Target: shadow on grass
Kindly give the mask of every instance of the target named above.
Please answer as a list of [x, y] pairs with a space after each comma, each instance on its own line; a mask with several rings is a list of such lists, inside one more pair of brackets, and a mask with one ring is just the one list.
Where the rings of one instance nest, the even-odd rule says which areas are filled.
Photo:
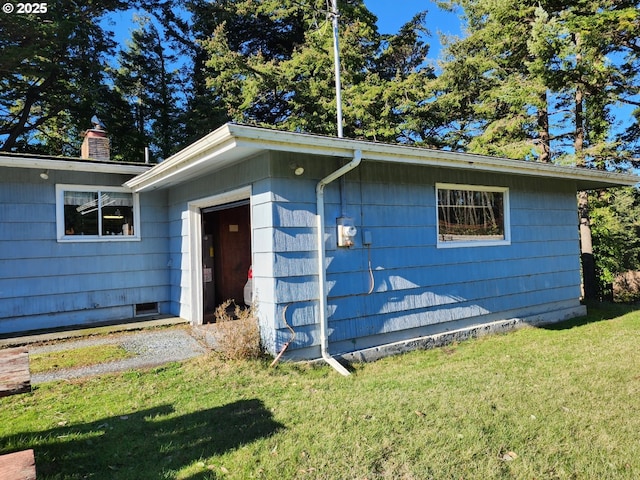
[[[110, 417], [86, 424], [59, 427], [43, 432], [18, 434], [12, 439], [7, 439], [9, 444], [20, 443], [22, 448], [35, 448], [38, 478], [61, 479], [71, 478], [112, 479], [151, 479], [174, 478], [177, 471], [184, 467], [271, 435], [284, 427], [273, 419], [271, 413], [259, 399], [239, 401], [226, 405], [183, 415], [176, 415], [172, 406], [165, 405], [127, 415]], [[203, 473], [191, 475], [190, 480], [216, 478], [215, 472], [204, 469]]]
[[597, 322], [609, 320], [619, 317], [634, 311], [640, 310], [640, 306], [636, 305], [621, 304], [606, 302], [586, 302], [587, 311], [587, 315], [556, 323], [543, 325], [539, 327], [548, 330], [566, 330], [586, 325]]

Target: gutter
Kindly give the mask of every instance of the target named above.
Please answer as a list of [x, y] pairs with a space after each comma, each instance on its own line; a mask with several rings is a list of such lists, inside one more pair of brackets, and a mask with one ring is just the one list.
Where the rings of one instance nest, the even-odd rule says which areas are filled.
[[286, 152], [296, 154], [341, 157], [350, 157], [356, 149], [362, 151], [368, 162], [381, 162], [406, 166], [410, 165], [479, 171], [491, 174], [500, 173], [536, 178], [550, 178], [562, 180], [576, 180], [577, 190], [604, 188], [627, 185], [632, 186], [640, 182], [640, 177], [633, 175], [602, 171], [593, 169], [562, 166], [458, 152], [445, 151], [405, 145], [393, 145], [360, 140], [313, 135], [305, 133], [281, 131], [235, 124], [226, 124], [142, 174], [126, 182], [125, 186], [137, 192], [166, 187], [200, 177], [204, 174], [214, 172], [264, 151]]
[[345, 376], [349, 376], [350, 372], [328, 353], [328, 327], [326, 277], [326, 256], [324, 236], [324, 226], [325, 222], [324, 207], [324, 188], [330, 183], [358, 167], [362, 159], [362, 153], [360, 149], [353, 152], [353, 159], [348, 163], [319, 181], [316, 187], [316, 194], [317, 212], [316, 216], [317, 222], [318, 275], [319, 316], [321, 343], [321, 350], [322, 358], [339, 373]]
[[104, 162], [86, 159], [64, 158], [46, 158], [31, 156], [5, 155], [0, 153], [0, 167], [24, 168], [27, 169], [73, 171], [101, 173], [109, 173], [127, 175], [138, 175], [147, 172], [151, 167], [151, 165], [127, 163], [119, 163], [114, 161]]

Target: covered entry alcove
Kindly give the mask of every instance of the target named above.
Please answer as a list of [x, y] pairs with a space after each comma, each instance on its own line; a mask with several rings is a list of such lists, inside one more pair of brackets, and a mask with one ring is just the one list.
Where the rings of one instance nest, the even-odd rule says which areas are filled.
[[203, 319], [205, 324], [213, 321], [215, 308], [225, 301], [230, 299], [239, 305], [243, 305], [243, 291], [247, 278], [247, 273], [251, 265], [251, 232], [249, 199], [230, 203], [201, 208], [202, 233], [203, 287]]

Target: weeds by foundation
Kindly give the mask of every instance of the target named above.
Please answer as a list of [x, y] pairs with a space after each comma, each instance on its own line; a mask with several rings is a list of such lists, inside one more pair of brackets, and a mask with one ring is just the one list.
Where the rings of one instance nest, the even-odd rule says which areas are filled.
[[216, 341], [218, 351], [226, 358], [231, 360], [252, 359], [256, 359], [260, 357], [262, 352], [258, 322], [255, 308], [251, 307], [246, 308], [242, 308], [231, 300], [227, 300], [217, 307], [215, 312], [216, 326], [213, 334]]

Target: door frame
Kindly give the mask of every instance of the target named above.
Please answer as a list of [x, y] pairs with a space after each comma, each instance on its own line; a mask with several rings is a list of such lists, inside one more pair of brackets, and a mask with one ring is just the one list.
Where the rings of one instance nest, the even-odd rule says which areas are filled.
[[[237, 189], [188, 202], [188, 224], [189, 246], [190, 292], [189, 296], [190, 302], [190, 321], [192, 325], [202, 325], [204, 320], [203, 309], [203, 289], [202, 266], [203, 262], [202, 255], [202, 209], [248, 199], [250, 207], [249, 222], [252, 226], [251, 201], [251, 185]], [[251, 245], [253, 246], [253, 230], [251, 227]], [[253, 247], [251, 249], [253, 255]]]

